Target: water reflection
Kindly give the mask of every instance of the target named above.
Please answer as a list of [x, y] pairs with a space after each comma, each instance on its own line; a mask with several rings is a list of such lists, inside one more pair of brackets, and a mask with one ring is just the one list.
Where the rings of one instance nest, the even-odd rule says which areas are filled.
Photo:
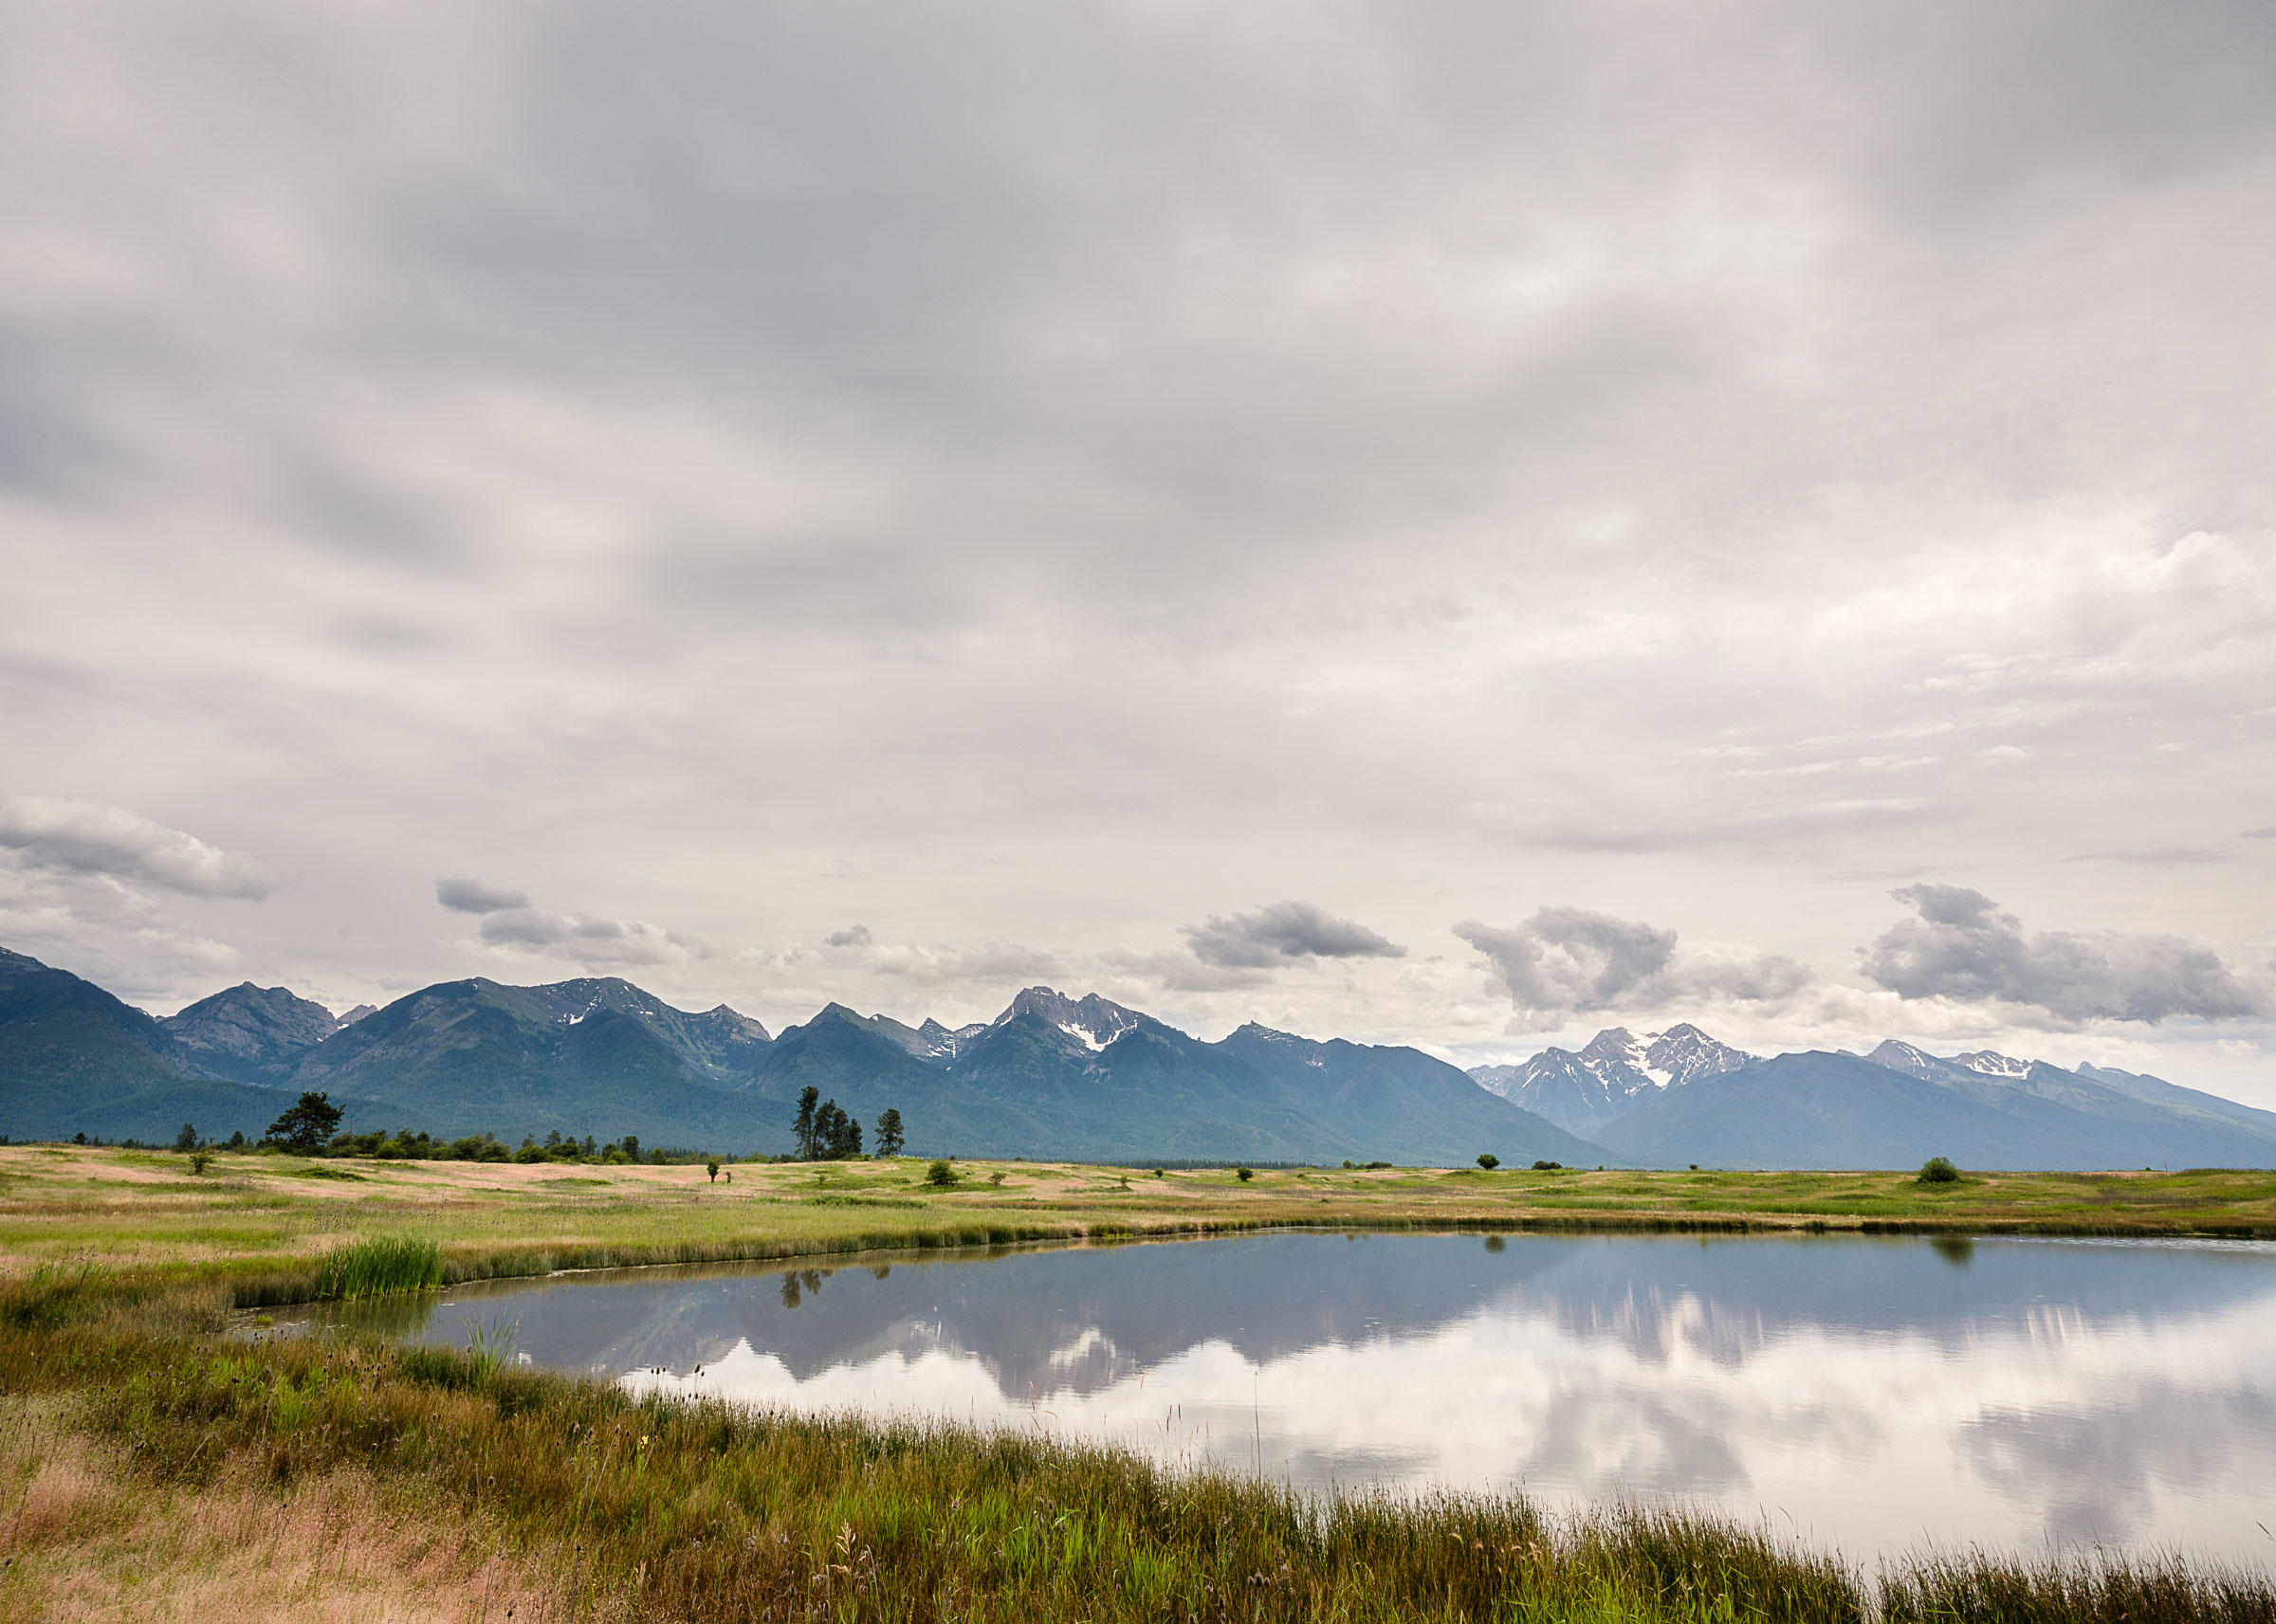
[[2248, 1245], [1822, 1238], [1818, 1240], [1291, 1235], [749, 1272], [640, 1271], [471, 1292], [394, 1314], [390, 1334], [465, 1343], [473, 1328], [503, 1315], [535, 1361], [615, 1375], [641, 1390], [702, 1393], [812, 1410], [851, 1406], [1110, 1438], [1180, 1463], [1213, 1462], [1302, 1483], [1514, 1487], [1574, 1503], [1622, 1495], [1702, 1500], [1867, 1554], [1933, 1539], [2032, 1547], [2045, 1540], [2169, 1545], [2268, 1563], [2276, 1483], [2276, 1249]]

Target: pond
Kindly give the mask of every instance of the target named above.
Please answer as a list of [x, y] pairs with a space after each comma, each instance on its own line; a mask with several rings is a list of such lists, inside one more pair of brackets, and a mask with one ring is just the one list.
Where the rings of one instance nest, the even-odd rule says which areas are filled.
[[1522, 1490], [1557, 1507], [1624, 1499], [1711, 1505], [1867, 1560], [1933, 1542], [2025, 1551], [2099, 1543], [2276, 1563], [2276, 1246], [2212, 1242], [1297, 1233], [1228, 1239], [957, 1254], [873, 1254], [800, 1268], [620, 1271], [453, 1290], [417, 1305], [335, 1312], [403, 1338], [465, 1345], [478, 1328], [510, 1323], [521, 1359], [615, 1378], [636, 1391], [703, 1395], [809, 1412], [851, 1408], [1110, 1440], [1175, 1465], [1208, 1464], [1301, 1485]]

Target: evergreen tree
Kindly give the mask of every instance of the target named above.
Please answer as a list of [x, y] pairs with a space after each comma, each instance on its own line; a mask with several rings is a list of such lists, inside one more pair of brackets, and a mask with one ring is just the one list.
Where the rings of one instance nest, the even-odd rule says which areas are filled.
[[875, 1152], [879, 1158], [890, 1159], [899, 1157], [904, 1144], [904, 1131], [900, 1114], [896, 1108], [888, 1107], [876, 1122]]
[[800, 1093], [794, 1129], [800, 1160], [817, 1159], [817, 1125], [818, 1087], [809, 1085]]
[[326, 1092], [308, 1091], [302, 1094], [295, 1105], [284, 1112], [268, 1128], [266, 1138], [291, 1150], [304, 1152], [319, 1149], [339, 1131], [343, 1115], [341, 1108], [330, 1104]]
[[193, 1123], [185, 1122], [176, 1138], [174, 1148], [178, 1152], [187, 1152], [196, 1149], [199, 1140], [197, 1132]]

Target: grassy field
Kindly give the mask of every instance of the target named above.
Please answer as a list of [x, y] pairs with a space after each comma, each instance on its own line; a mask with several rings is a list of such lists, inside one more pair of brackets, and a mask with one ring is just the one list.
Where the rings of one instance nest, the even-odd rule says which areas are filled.
[[1470, 1619], [2175, 1621], [2276, 1624], [2276, 1590], [2267, 1580], [2164, 1560], [2027, 1565], [1984, 1553], [1861, 1573], [1836, 1559], [1708, 1519], [1617, 1513], [1556, 1524], [1514, 1498], [1309, 1501], [1264, 1484], [1168, 1474], [1119, 1454], [1028, 1438], [773, 1416], [652, 1400], [466, 1354], [325, 1339], [241, 1341], [227, 1329], [237, 1306], [571, 1266], [784, 1257], [858, 1248], [1203, 1232], [1252, 1226], [1676, 1226], [2276, 1235], [2276, 1179], [2265, 1175], [1980, 1176], [1934, 1189], [1897, 1176], [1372, 1171], [1150, 1172], [1023, 1163], [962, 1163], [954, 1188], [927, 1186], [923, 1163], [703, 1168], [346, 1162], [224, 1156], [201, 1177], [170, 1154], [6, 1146], [0, 1174], [0, 1620], [44, 1618], [982, 1620]]
[[1927, 1186], [1903, 1174], [1417, 1170], [1262, 1170], [1244, 1183], [1228, 1170], [1147, 1171], [1022, 1162], [958, 1162], [954, 1187], [928, 1187], [923, 1161], [732, 1165], [713, 1183], [703, 1167], [358, 1161], [223, 1154], [199, 1177], [180, 1155], [72, 1147], [0, 1146], [0, 1272], [21, 1276], [43, 1265], [95, 1265], [138, 1279], [277, 1276], [288, 1291], [299, 1271], [340, 1240], [381, 1232], [432, 1241], [442, 1249], [448, 1278], [609, 1264], [764, 1258], [871, 1247], [1183, 1232], [1277, 1225], [1345, 1227], [1682, 1227], [2276, 1237], [2276, 1174], [1969, 1174], [1954, 1185]]

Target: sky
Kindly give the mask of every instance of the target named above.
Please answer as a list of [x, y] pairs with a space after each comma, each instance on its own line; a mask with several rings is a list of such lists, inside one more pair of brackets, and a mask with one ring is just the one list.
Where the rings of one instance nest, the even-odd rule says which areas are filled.
[[0, 2], [0, 940], [159, 1013], [248, 977], [347, 1007], [448, 978], [623, 975], [688, 1008], [726, 1001], [779, 1028], [831, 999], [909, 1019], [988, 1017], [1027, 983], [1100, 993], [1211, 1037], [1242, 1024], [1425, 1047], [1468, 1064], [1685, 1019], [1758, 1052], [1906, 1040], [2121, 1066], [2276, 1106], [2276, 9], [2264, 5], [1675, 3], [821, 4]]

